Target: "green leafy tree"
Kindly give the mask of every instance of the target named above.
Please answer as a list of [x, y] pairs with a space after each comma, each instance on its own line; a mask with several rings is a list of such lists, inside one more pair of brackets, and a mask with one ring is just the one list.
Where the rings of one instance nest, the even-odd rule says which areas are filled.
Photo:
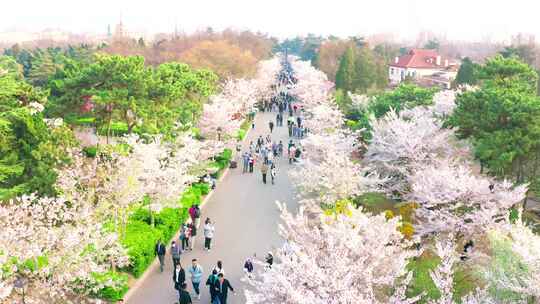
[[469, 57], [465, 57], [462, 61], [461, 65], [459, 69], [455, 80], [455, 84], [459, 85], [464, 84], [475, 85], [477, 82], [477, 65], [472, 62]]
[[436, 90], [423, 88], [410, 84], [401, 84], [399, 87], [392, 91], [383, 93], [376, 95], [373, 101], [369, 105], [369, 112], [373, 114], [377, 119], [383, 116], [391, 109], [394, 109], [397, 113], [404, 109], [424, 105], [429, 105], [433, 103], [433, 97]]

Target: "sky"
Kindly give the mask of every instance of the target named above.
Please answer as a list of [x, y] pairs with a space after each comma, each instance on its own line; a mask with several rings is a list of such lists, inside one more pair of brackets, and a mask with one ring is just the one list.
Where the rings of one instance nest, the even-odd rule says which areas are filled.
[[489, 38], [496, 40], [508, 38], [512, 34], [520, 32], [534, 34], [540, 39], [540, 1], [536, 0], [402, 0], [270, 0], [57, 0], [20, 0], [2, 2], [0, 14], [0, 31], [14, 29], [35, 31], [50, 28], [58, 28], [74, 32], [106, 33], [108, 23], [113, 27], [121, 19], [129, 31], [164, 32], [173, 32], [175, 25], [187, 32], [210, 26], [218, 30], [229, 27], [259, 31], [283, 38], [310, 33], [346, 37], [354, 35], [367, 35], [384, 32], [391, 33], [401, 38], [414, 38], [419, 31], [431, 31], [453, 40], [483, 40]]

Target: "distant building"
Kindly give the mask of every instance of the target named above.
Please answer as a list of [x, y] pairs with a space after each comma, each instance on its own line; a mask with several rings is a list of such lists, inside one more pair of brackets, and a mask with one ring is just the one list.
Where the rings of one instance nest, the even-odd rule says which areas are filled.
[[447, 58], [442, 57], [436, 50], [420, 49], [412, 49], [406, 54], [400, 57], [396, 57], [393, 63], [389, 64], [389, 79], [391, 84], [396, 85], [408, 78], [416, 82], [421, 85], [432, 86], [438, 86], [446, 88], [450, 88], [452, 81], [456, 78], [458, 67], [457, 63]]

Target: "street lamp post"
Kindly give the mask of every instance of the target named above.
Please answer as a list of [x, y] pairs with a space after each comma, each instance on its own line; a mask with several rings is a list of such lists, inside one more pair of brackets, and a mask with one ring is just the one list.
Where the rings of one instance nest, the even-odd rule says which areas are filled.
[[25, 288], [27, 283], [26, 279], [22, 277], [18, 277], [15, 281], [14, 283], [14, 287], [22, 290], [22, 303], [25, 304]]

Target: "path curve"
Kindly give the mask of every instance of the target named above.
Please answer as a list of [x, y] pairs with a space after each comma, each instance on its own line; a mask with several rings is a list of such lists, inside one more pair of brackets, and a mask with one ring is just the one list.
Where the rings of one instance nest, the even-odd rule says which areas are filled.
[[[202, 221], [207, 217], [211, 218], [215, 225], [216, 229], [212, 250], [208, 253], [202, 249], [204, 240], [202, 234], [202, 223], [197, 236], [194, 251], [182, 254], [181, 261], [184, 268], [189, 267], [192, 258], [197, 258], [204, 270], [204, 281], [215, 264], [217, 260], [222, 260], [225, 274], [237, 292], [235, 296], [230, 293], [227, 304], [245, 304], [244, 289], [245, 284], [240, 281], [243, 275], [243, 263], [246, 258], [256, 253], [257, 258], [263, 259], [267, 252], [280, 246], [282, 241], [278, 234], [279, 214], [275, 203], [276, 199], [286, 204], [291, 212], [298, 210], [293, 188], [289, 180], [287, 172], [290, 166], [284, 157], [278, 160], [276, 184], [262, 184], [261, 174], [256, 166], [256, 172], [243, 174], [240, 161], [238, 168], [230, 170], [227, 176], [219, 183], [212, 196], [202, 210]], [[158, 268], [154, 264], [149, 273], [131, 294], [128, 304], [172, 304], [178, 301], [177, 292], [173, 287], [172, 276], [172, 259], [167, 251], [165, 272], [160, 273]], [[255, 141], [259, 135], [266, 136], [269, 132], [268, 123], [271, 119], [275, 123], [276, 112], [269, 113], [259, 113], [256, 117], [255, 129], [251, 130], [247, 138], [244, 142], [244, 152], [251, 140]], [[286, 149], [288, 138], [286, 126], [275, 128], [271, 138], [277, 141], [282, 140]], [[195, 303], [210, 303], [209, 292], [202, 282], [201, 287], [201, 300], [197, 301], [192, 295]], [[192, 292], [191, 283], [187, 289]]]

